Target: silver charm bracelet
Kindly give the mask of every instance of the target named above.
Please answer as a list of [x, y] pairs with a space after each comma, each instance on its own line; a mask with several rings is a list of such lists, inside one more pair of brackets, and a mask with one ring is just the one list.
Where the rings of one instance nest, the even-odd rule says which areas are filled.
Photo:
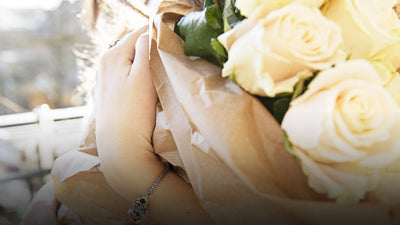
[[154, 181], [150, 187], [146, 192], [145, 195], [139, 196], [135, 201], [133, 205], [128, 211], [128, 219], [130, 223], [135, 224], [139, 224], [142, 218], [143, 218], [148, 215], [147, 209], [148, 205], [148, 198], [150, 195], [161, 182], [163, 178], [167, 173], [169, 169], [169, 163], [164, 163], [164, 167], [165, 167], [163, 171], [158, 178]]

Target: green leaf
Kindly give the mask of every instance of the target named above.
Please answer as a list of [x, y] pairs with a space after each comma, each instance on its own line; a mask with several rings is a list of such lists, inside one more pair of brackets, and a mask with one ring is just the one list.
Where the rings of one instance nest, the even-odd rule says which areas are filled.
[[219, 42], [217, 38], [212, 38], [211, 44], [214, 50], [220, 55], [224, 57], [227, 57], [227, 53], [225, 49], [221, 43]]
[[277, 99], [287, 97], [291, 97], [293, 93], [281, 93], [279, 94], [278, 94], [273, 98]]
[[197, 56], [205, 59], [213, 63], [222, 67], [224, 62], [226, 62], [228, 57], [227, 53], [222, 44], [218, 42], [217, 38], [219, 35], [232, 28], [245, 18], [241, 15], [239, 10], [234, 6], [236, 0], [205, 0], [203, 9], [202, 11], [192, 12], [176, 23], [174, 30], [181, 38], [185, 40], [184, 53], [189, 56]]
[[302, 94], [307, 90], [309, 85], [312, 81], [320, 72], [319, 70], [315, 71], [314, 71], [312, 76], [305, 79], [304, 82], [304, 86], [302, 91], [300, 95]]
[[258, 98], [258, 99], [271, 114], [273, 115], [273, 108], [274, 100], [275, 100], [274, 98], [264, 97], [258, 96], [254, 96]]
[[205, 0], [203, 6], [203, 8], [206, 8], [214, 5], [215, 4], [215, 0]]
[[223, 11], [223, 15], [224, 27], [225, 32], [230, 30], [231, 29], [245, 18], [245, 17], [241, 15], [239, 10], [235, 7], [235, 4], [236, 0], [226, 0], [225, 3]]
[[289, 108], [291, 100], [291, 97], [284, 97], [274, 102], [273, 107], [273, 114], [274, 116], [280, 124], [282, 121], [284, 116]]
[[283, 135], [285, 139], [284, 146], [287, 151], [295, 158], [296, 158], [296, 155], [294, 151], [293, 152], [292, 143], [290, 141], [288, 136], [287, 133], [284, 132]]
[[203, 8], [206, 8], [214, 5], [215, 4], [219, 6], [221, 9], [225, 2], [225, 0], [205, 0], [203, 6]]
[[260, 101], [272, 115], [273, 115], [277, 122], [281, 123], [282, 120], [287, 110], [288, 110], [291, 98], [291, 93], [283, 93], [285, 94], [280, 94], [280, 95], [273, 98], [267, 97], [263, 97], [257, 96], [257, 97]]
[[303, 93], [305, 81], [305, 79], [303, 79], [299, 81], [295, 86], [293, 94], [291, 100], [293, 100]]
[[233, 72], [229, 77], [230, 80], [237, 85], [238, 85], [237, 81], [236, 80], [235, 74]]
[[223, 46], [218, 46], [218, 44], [212, 40], [215, 39], [224, 32], [222, 17], [222, 12], [217, 4], [210, 5], [212, 1], [206, 1], [205, 3], [206, 7], [201, 11], [192, 12], [180, 20], [175, 27], [175, 31], [179, 36], [185, 40], [184, 53], [191, 56], [197, 56], [205, 59], [222, 67], [223, 63], [227, 60], [226, 54], [219, 54], [223, 52], [220, 48]]
[[308, 86], [311, 82], [318, 74], [321, 71], [317, 71], [313, 72], [312, 76], [309, 77], [301, 80], [295, 85], [294, 91], [292, 95], [292, 100], [293, 100], [304, 93], [308, 88]]

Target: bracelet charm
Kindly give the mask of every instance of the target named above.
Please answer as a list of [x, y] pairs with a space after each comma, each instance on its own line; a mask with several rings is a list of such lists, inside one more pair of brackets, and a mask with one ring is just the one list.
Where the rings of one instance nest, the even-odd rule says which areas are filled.
[[134, 224], [138, 224], [140, 223], [140, 219], [146, 216], [147, 216], [147, 208], [148, 200], [146, 196], [141, 196], [137, 198], [133, 206], [128, 211], [128, 218], [130, 222]]
[[165, 167], [163, 171], [159, 177], [154, 181], [150, 188], [146, 191], [145, 195], [141, 196], [138, 197], [135, 201], [133, 206], [129, 209], [127, 213], [129, 222], [133, 224], [139, 224], [142, 218], [143, 218], [148, 215], [147, 206], [148, 208], [148, 198], [150, 195], [159, 184], [168, 171], [169, 169], [169, 163], [165, 163], [164, 165]]

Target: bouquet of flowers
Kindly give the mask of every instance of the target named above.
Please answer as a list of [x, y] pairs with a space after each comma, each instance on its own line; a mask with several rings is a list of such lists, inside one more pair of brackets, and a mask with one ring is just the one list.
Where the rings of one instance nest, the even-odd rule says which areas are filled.
[[[332, 223], [351, 224], [364, 222], [381, 224], [399, 220], [400, 194], [396, 192], [400, 187], [400, 78], [397, 71], [400, 67], [400, 21], [396, 12], [399, 1], [357, 0], [246, 0], [206, 0], [201, 10], [179, 2], [164, 1], [154, 21], [151, 60], [155, 85], [180, 158], [178, 163], [185, 169], [197, 195], [210, 215], [219, 223], [249, 224], [267, 220], [282, 223]], [[169, 160], [174, 162], [170, 149], [167, 155], [161, 148], [155, 150]], [[242, 212], [239, 217], [228, 217], [232, 211]]]
[[185, 39], [185, 51], [187, 55], [199, 56], [223, 67], [221, 76], [228, 77], [251, 94], [266, 97], [261, 99], [269, 110], [280, 123], [283, 117], [282, 126], [285, 132], [287, 150], [301, 161], [303, 170], [308, 178], [308, 183], [314, 190], [340, 202], [359, 202], [367, 192], [375, 190], [381, 179], [387, 173], [398, 171], [400, 160], [400, 98], [400, 76], [396, 71], [400, 66], [400, 22], [394, 9], [397, 1], [310, 0], [306, 1], [210, 1], [205, 2], [203, 11], [191, 13], [177, 23], [176, 32]]
[[[201, 204], [217, 224], [400, 224], [400, 138], [400, 79], [397, 71], [400, 66], [400, 23], [396, 13], [399, 1], [388, 0], [206, 0], [202, 9], [179, 1], [163, 1], [151, 23], [150, 64], [160, 103], [153, 138], [154, 151], [179, 168], [178, 174], [191, 184]], [[124, 217], [129, 203], [113, 191], [97, 168], [98, 160], [96, 156], [80, 157], [59, 159], [58, 164], [72, 165], [66, 171], [64, 165], [53, 170], [57, 198], [84, 217], [99, 224], [123, 224], [127, 222]], [[90, 127], [88, 138], [93, 137], [94, 128]]]

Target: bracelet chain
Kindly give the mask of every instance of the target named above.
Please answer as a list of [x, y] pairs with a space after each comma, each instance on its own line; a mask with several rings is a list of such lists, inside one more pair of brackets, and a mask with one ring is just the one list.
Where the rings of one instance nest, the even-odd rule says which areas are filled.
[[141, 219], [146, 216], [148, 215], [147, 209], [148, 203], [148, 198], [150, 195], [161, 182], [164, 177], [167, 173], [169, 169], [169, 163], [164, 163], [165, 167], [163, 171], [158, 178], [154, 181], [150, 187], [146, 192], [144, 196], [140, 196], [136, 199], [134, 204], [128, 211], [128, 220], [133, 224], [139, 224]]

